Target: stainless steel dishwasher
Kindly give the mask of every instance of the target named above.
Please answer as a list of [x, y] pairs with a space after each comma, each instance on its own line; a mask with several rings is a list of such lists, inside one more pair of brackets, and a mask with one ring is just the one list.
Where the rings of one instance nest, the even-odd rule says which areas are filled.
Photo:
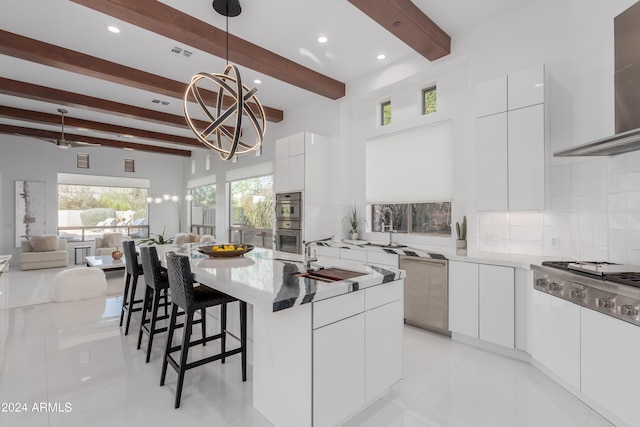
[[404, 301], [404, 307], [405, 323], [450, 336], [451, 334], [448, 327], [448, 261], [443, 258], [433, 258], [409, 256], [400, 256], [400, 269], [406, 270]]

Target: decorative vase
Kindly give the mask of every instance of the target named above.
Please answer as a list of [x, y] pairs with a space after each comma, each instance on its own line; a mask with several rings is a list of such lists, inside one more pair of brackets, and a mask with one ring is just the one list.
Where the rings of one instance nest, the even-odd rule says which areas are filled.
[[457, 240], [456, 241], [456, 255], [465, 256], [467, 255], [467, 241], [465, 240], [459, 239]]
[[353, 232], [352, 230], [349, 235], [351, 240], [358, 240], [359, 234], [358, 232]]
[[119, 248], [116, 245], [116, 250], [111, 253], [112, 257], [114, 260], [118, 260], [122, 258], [123, 254], [123, 252], [117, 249]]

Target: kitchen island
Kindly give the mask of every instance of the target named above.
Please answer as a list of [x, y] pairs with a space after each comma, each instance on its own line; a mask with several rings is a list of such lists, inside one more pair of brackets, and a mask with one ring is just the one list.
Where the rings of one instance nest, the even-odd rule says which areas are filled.
[[172, 251], [189, 256], [195, 280], [246, 302], [252, 306], [253, 322], [253, 404], [274, 426], [333, 426], [343, 422], [386, 393], [389, 387], [402, 378], [403, 297], [404, 272], [396, 269], [340, 260], [312, 264], [313, 270], [337, 268], [359, 273], [351, 279], [326, 282], [303, 276], [306, 271], [302, 256], [257, 248], [241, 257], [225, 258], [210, 258], [197, 251], [197, 245], [158, 246], [160, 258], [165, 263], [163, 254]]

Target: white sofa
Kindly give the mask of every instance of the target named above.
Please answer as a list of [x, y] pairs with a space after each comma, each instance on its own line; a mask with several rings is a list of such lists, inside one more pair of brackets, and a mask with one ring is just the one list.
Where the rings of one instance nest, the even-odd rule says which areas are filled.
[[98, 256], [111, 255], [113, 251], [117, 249], [122, 250], [123, 246], [123, 234], [119, 232], [115, 232], [111, 233], [105, 232], [102, 237], [96, 237], [95, 242], [95, 255]]
[[[28, 270], [50, 268], [61, 267], [65, 267], [69, 264], [67, 249], [67, 241], [63, 239], [58, 239], [57, 244], [57, 249], [53, 250], [34, 250], [34, 248], [31, 241], [21, 241], [21, 252], [19, 260], [21, 270]], [[46, 236], [35, 236], [31, 239], [38, 239]], [[41, 249], [36, 246], [36, 249]]]

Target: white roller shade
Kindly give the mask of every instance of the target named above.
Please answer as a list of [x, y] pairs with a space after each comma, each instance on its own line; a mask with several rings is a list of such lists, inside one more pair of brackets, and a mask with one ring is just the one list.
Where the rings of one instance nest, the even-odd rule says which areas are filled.
[[58, 184], [69, 185], [77, 185], [98, 186], [113, 187], [136, 188], [150, 188], [150, 179], [104, 176], [78, 174], [60, 173], [58, 172], [57, 177]]
[[436, 124], [368, 139], [366, 143], [366, 203], [398, 203], [440, 201], [452, 200], [453, 163], [452, 156], [452, 131], [451, 120]]
[[269, 175], [273, 174], [273, 163], [270, 161], [238, 168], [226, 171], [225, 176], [225, 181], [229, 182], [247, 179], [256, 177], [261, 176]]

